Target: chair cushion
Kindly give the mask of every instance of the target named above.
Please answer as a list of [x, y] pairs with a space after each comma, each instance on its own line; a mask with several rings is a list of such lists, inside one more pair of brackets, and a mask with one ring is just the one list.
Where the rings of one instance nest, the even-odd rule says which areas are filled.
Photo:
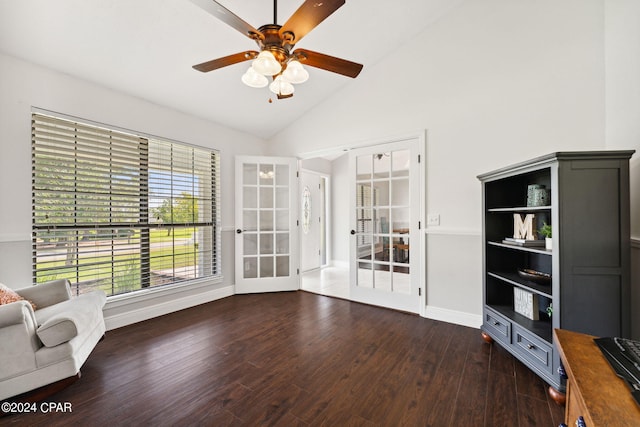
[[[8, 304], [14, 302], [21, 301], [25, 299], [13, 290], [0, 282], [0, 305]], [[31, 305], [34, 311], [37, 307], [30, 301], [28, 301]]]

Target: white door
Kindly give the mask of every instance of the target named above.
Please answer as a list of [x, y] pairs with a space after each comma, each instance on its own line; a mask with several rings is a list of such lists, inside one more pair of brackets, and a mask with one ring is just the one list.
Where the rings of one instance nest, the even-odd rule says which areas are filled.
[[297, 159], [279, 157], [237, 156], [235, 168], [236, 192], [235, 216], [236, 221], [235, 258], [235, 271], [236, 293], [253, 293], [295, 290], [299, 289], [298, 274], [298, 241], [297, 212]]
[[421, 250], [419, 224], [422, 204], [419, 165], [419, 145], [417, 140], [408, 140], [353, 150], [350, 152], [351, 196], [350, 285], [351, 299], [361, 302], [416, 313], [420, 313], [420, 276]]
[[300, 257], [301, 271], [303, 272], [319, 268], [321, 267], [321, 241], [323, 208], [321, 186], [321, 176], [318, 174], [302, 170], [300, 174], [301, 191], [300, 198], [300, 224], [301, 232]]

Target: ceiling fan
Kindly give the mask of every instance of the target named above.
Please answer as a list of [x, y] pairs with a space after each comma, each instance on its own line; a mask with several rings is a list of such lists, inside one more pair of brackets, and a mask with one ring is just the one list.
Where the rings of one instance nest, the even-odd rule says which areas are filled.
[[353, 78], [359, 74], [364, 65], [305, 49], [292, 49], [303, 37], [344, 4], [346, 0], [305, 0], [284, 25], [277, 25], [277, 0], [274, 0], [274, 23], [264, 25], [256, 29], [214, 0], [190, 0], [195, 4], [256, 42], [261, 52], [248, 50], [192, 66], [196, 71], [207, 72], [252, 59], [252, 65], [242, 77], [244, 83], [252, 87], [264, 87], [269, 84], [267, 76], [273, 78], [269, 88], [280, 99], [293, 97], [293, 85], [306, 81], [309, 73], [303, 68], [302, 64], [322, 69]]

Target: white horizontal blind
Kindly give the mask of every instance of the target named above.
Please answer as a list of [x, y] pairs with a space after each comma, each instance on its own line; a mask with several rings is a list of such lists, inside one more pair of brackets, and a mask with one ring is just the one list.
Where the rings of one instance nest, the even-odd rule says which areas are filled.
[[69, 278], [77, 294], [101, 287], [109, 296], [150, 287], [220, 275], [219, 182], [219, 156], [217, 152], [168, 141], [164, 141], [60, 118], [34, 113], [32, 119], [33, 262], [34, 284], [58, 278]]

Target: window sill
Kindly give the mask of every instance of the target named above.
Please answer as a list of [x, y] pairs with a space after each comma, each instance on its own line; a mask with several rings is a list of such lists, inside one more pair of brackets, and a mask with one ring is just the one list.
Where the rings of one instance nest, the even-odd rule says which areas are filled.
[[106, 304], [108, 308], [113, 308], [146, 301], [161, 297], [181, 294], [185, 291], [195, 290], [208, 287], [219, 284], [223, 282], [223, 276], [217, 276], [208, 278], [195, 280], [183, 283], [179, 283], [151, 288], [142, 289], [124, 294], [108, 296]]

